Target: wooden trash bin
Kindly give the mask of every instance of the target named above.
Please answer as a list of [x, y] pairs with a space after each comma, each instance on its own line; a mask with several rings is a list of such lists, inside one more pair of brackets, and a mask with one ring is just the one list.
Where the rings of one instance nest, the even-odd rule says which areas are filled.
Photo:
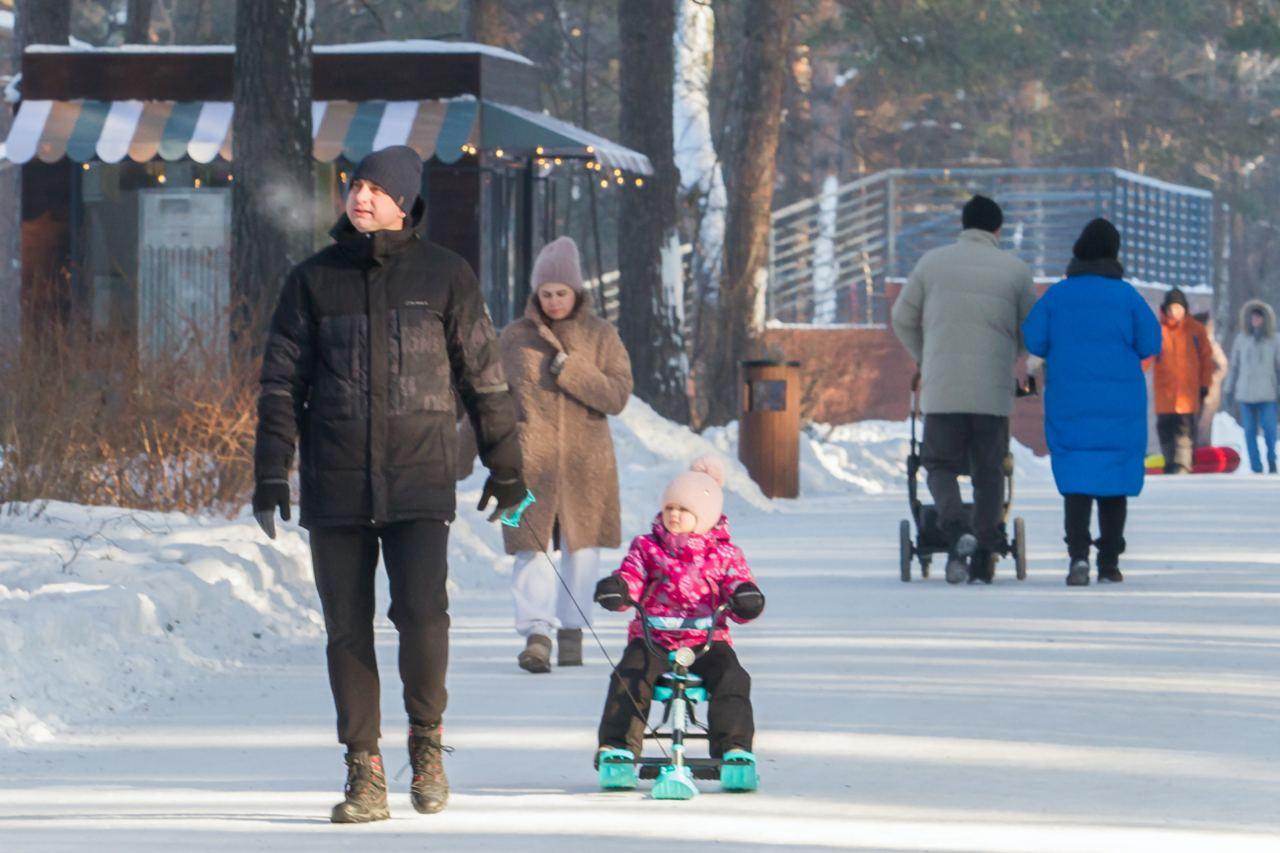
[[760, 360], [740, 362], [740, 382], [739, 458], [765, 495], [771, 498], [797, 498], [799, 493], [800, 388], [800, 362]]

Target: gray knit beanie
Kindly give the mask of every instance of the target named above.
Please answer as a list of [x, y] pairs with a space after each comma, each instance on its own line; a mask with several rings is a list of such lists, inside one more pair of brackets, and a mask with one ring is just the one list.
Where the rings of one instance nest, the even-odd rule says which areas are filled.
[[358, 180], [366, 180], [379, 186], [392, 198], [400, 209], [407, 214], [411, 212], [419, 196], [421, 186], [423, 166], [421, 156], [411, 147], [400, 145], [390, 147], [371, 153], [362, 159], [352, 174], [351, 185]]

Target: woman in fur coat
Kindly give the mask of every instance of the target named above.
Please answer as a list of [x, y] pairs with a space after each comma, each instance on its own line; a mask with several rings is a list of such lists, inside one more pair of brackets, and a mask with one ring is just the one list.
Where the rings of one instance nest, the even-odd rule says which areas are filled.
[[[607, 417], [622, 412], [634, 386], [629, 357], [614, 326], [595, 314], [585, 295], [577, 246], [569, 237], [562, 237], [546, 245], [536, 259], [532, 276], [532, 293], [524, 316], [507, 327], [500, 337], [505, 369], [516, 404], [524, 463], [524, 478], [536, 499], [517, 528], [503, 528], [507, 553], [515, 555], [512, 583], [517, 631], [527, 639], [517, 659], [521, 669], [540, 674], [551, 670], [551, 630], [557, 628], [558, 666], [582, 664], [582, 628], [589, 624], [589, 605], [598, 575], [598, 548], [617, 548], [621, 543], [620, 502], [616, 462]], [[559, 572], [574, 596], [571, 600], [549, 561], [553, 549], [560, 552]]]

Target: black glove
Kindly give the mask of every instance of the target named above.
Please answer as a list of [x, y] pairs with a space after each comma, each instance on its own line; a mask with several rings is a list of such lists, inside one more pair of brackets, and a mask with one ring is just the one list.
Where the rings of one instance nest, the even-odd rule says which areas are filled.
[[605, 609], [611, 611], [622, 611], [629, 605], [629, 590], [624, 580], [617, 575], [610, 575], [603, 578], [597, 583], [594, 595], [594, 601], [599, 604]]
[[277, 508], [283, 521], [289, 521], [291, 517], [289, 483], [285, 480], [272, 479], [262, 481], [256, 484], [252, 500], [252, 507], [255, 519], [263, 531], [271, 539], [277, 538], [274, 518]]
[[734, 615], [746, 620], [756, 619], [763, 611], [765, 604], [765, 598], [762, 592], [754, 583], [747, 582], [738, 586], [730, 597], [730, 608]]
[[1206, 399], [1209, 394], [1210, 389], [1206, 387], [1201, 387], [1199, 391], [1200, 400], [1203, 401]]
[[518, 474], [510, 479], [499, 479], [495, 474], [490, 474], [486, 480], [483, 489], [481, 498], [477, 506], [478, 511], [484, 511], [492, 499], [496, 499], [498, 511], [509, 509], [519, 505], [526, 497], [528, 490], [524, 482]]

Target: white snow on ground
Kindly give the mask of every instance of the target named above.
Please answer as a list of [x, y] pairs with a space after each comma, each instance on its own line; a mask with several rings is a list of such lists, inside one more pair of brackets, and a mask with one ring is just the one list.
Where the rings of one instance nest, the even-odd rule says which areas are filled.
[[[704, 783], [704, 795], [689, 803], [657, 803], [639, 793], [596, 792], [589, 758], [608, 673], [601, 651], [589, 646], [587, 667], [534, 677], [518, 671], [497, 531], [472, 510], [482, 474], [466, 481], [453, 541], [454, 602], [447, 736], [453, 799], [443, 815], [420, 817], [409, 808], [406, 778], [392, 781], [392, 821], [365, 827], [334, 827], [326, 821], [343, 779], [304, 539], [294, 526], [269, 543], [249, 520], [225, 521], [54, 505], [35, 518], [9, 511], [0, 526], [0, 848], [7, 850], [346, 850], [368, 843], [381, 849], [660, 850], [719, 842], [733, 849], [1016, 850], [1274, 850], [1280, 827], [1280, 556], [1274, 547], [1280, 478], [1155, 477], [1131, 507], [1123, 586], [1067, 589], [1059, 503], [1044, 462], [1019, 451], [1017, 514], [1027, 517], [1032, 568], [1022, 584], [1002, 565], [993, 587], [949, 587], [937, 579], [903, 585], [897, 578], [896, 522], [904, 515], [905, 426], [886, 422], [816, 429], [803, 441], [804, 498], [767, 502], [733, 461], [732, 428], [696, 437], [635, 403], [613, 425], [621, 464], [626, 537], [646, 528], [662, 485], [699, 453], [717, 449], [732, 463], [728, 505], [735, 532], [770, 600], [761, 621], [735, 628], [736, 647], [752, 675], [763, 786], [757, 795], [723, 795]], [[405, 762], [393, 632], [380, 617], [384, 751], [393, 774]], [[625, 616], [601, 614], [597, 625], [611, 657], [622, 647]]]

